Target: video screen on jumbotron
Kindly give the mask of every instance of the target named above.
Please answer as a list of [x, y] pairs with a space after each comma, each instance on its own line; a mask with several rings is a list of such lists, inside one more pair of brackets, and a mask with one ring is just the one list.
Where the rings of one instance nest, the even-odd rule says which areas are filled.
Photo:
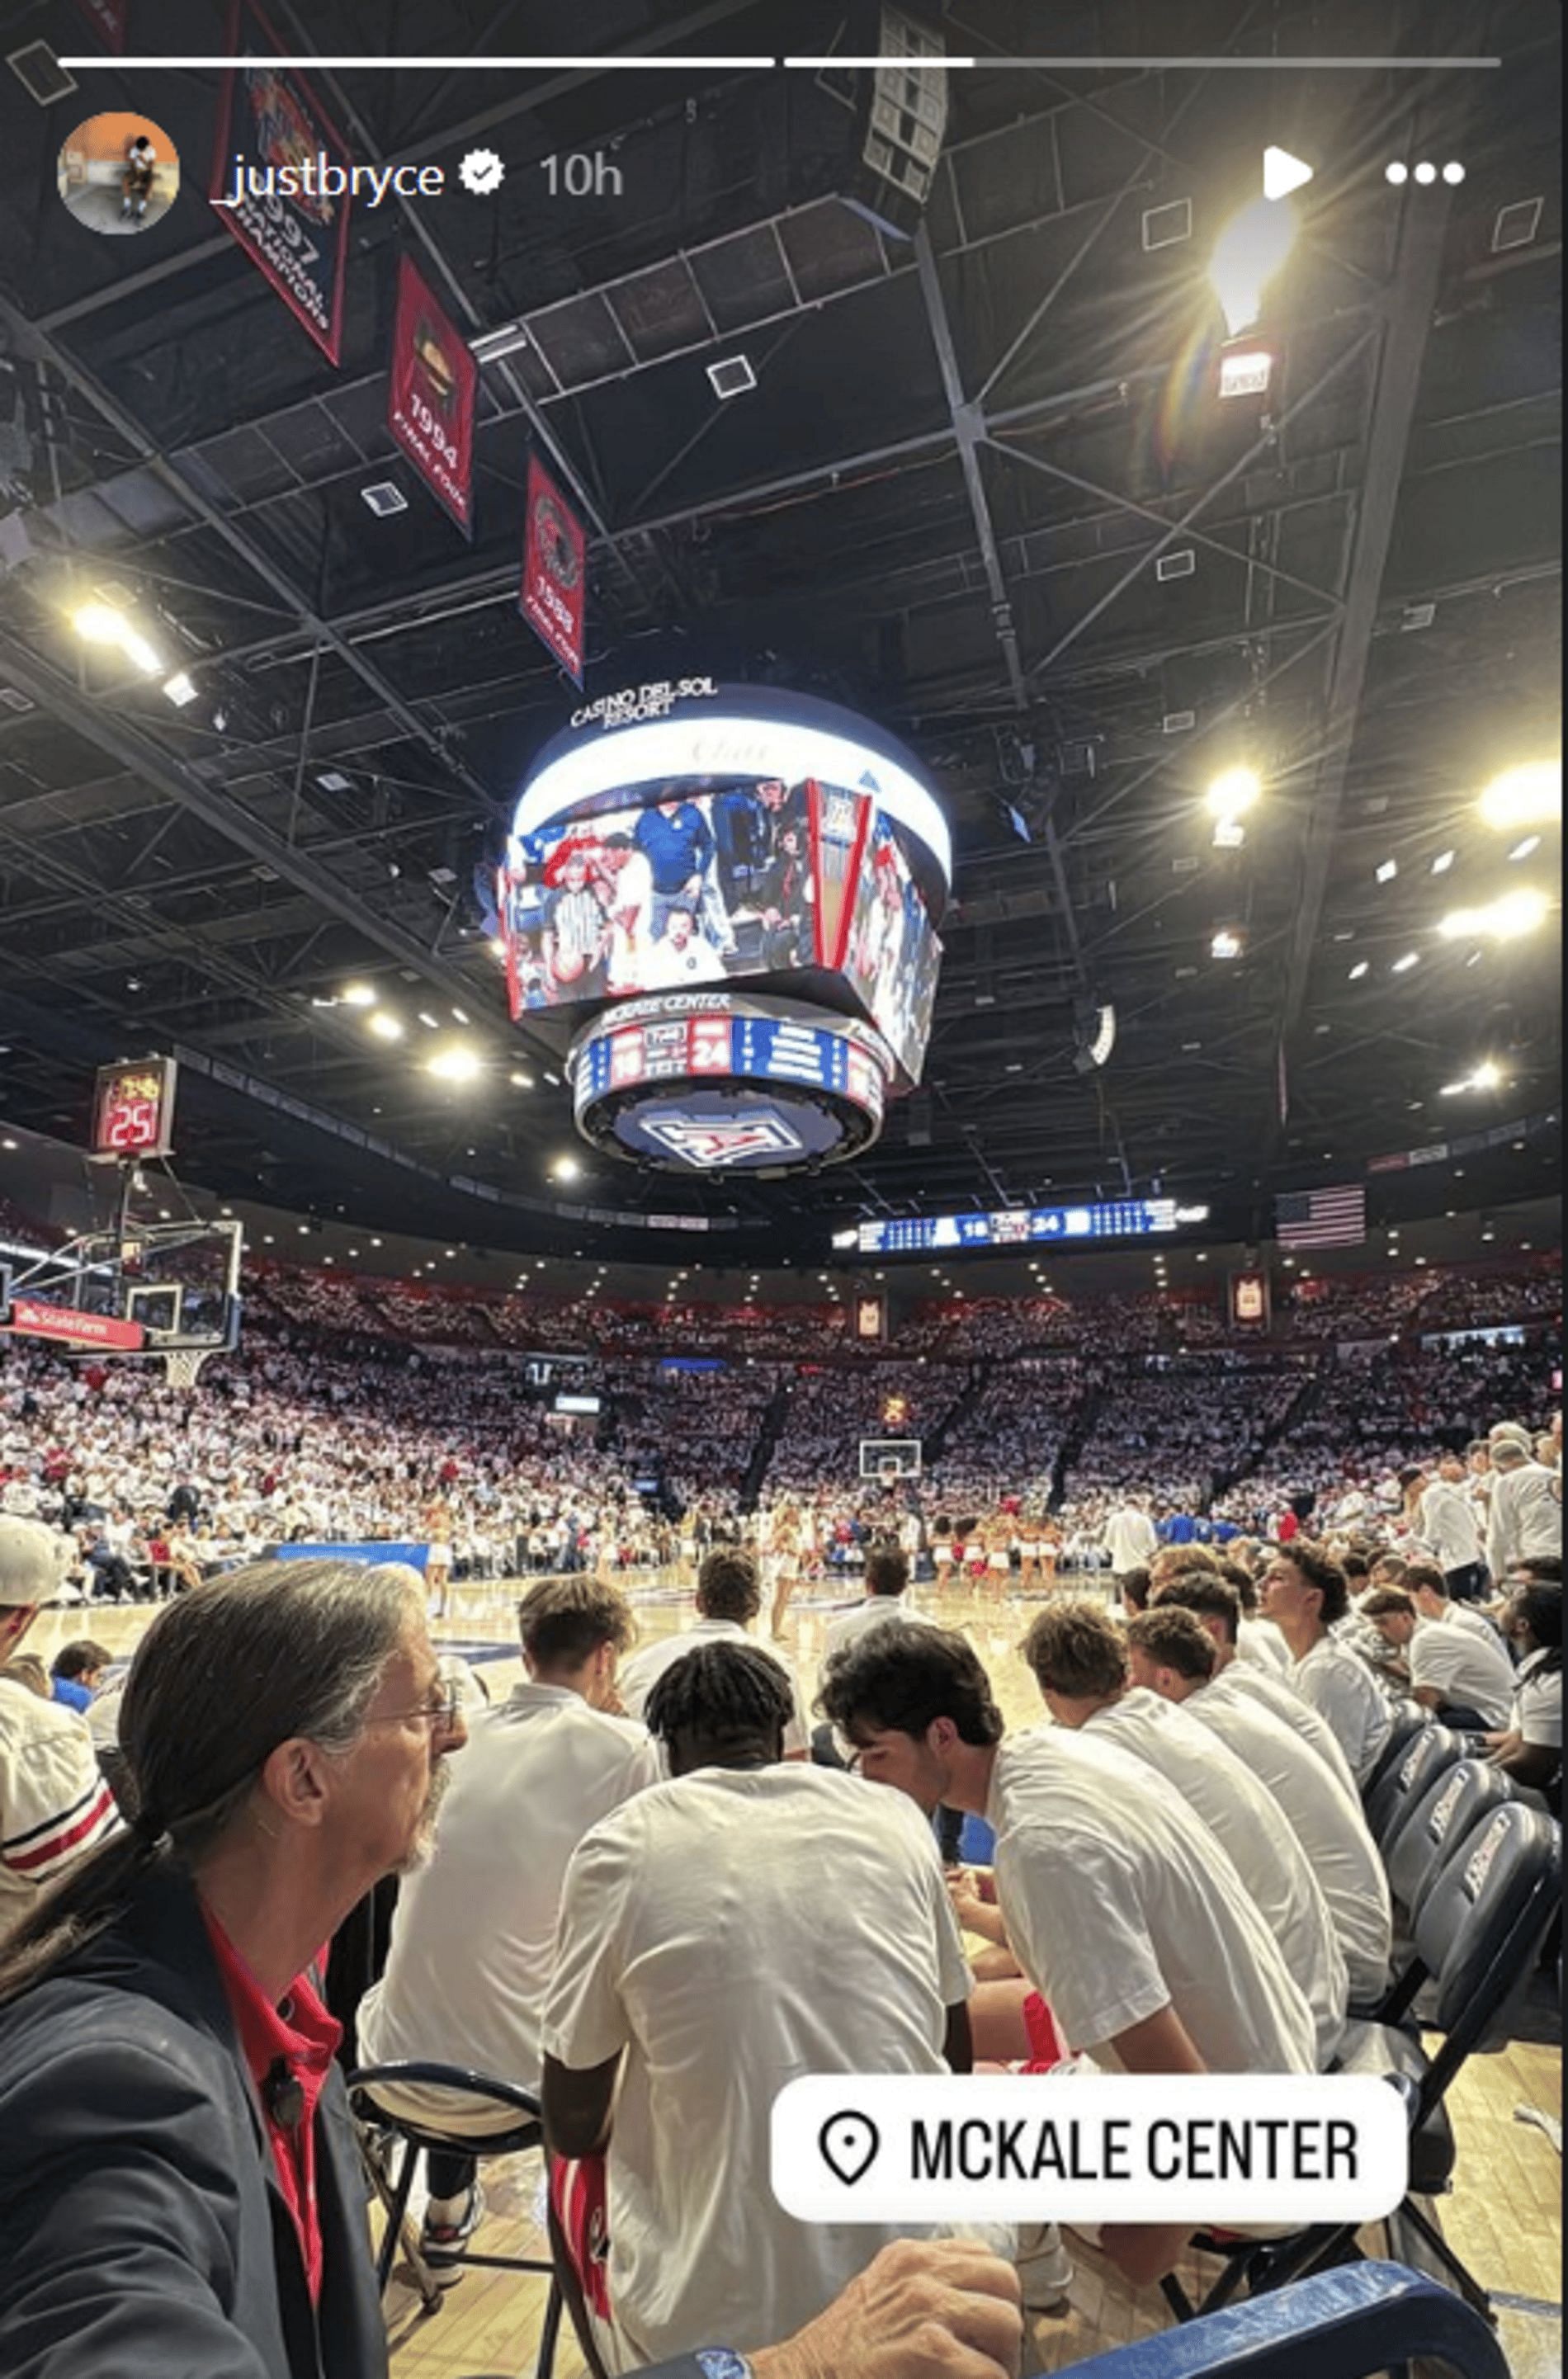
[[926, 791], [892, 753], [845, 732], [863, 724], [831, 706], [794, 698], [778, 715], [737, 715], [718, 697], [609, 732], [605, 713], [589, 713], [548, 752], [525, 786], [500, 875], [497, 903], [513, 1015], [602, 1007], [625, 998], [719, 985], [822, 987], [837, 977], [841, 1006], [860, 1005], [888, 1041], [901, 1068], [915, 1079], [928, 1035], [941, 951], [922, 877], [933, 879]]

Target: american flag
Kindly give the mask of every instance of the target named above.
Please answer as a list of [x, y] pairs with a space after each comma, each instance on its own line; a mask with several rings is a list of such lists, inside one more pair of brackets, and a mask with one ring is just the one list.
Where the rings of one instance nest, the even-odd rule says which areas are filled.
[[1346, 1185], [1277, 1195], [1275, 1202], [1276, 1238], [1282, 1250], [1296, 1250], [1363, 1244], [1366, 1235], [1365, 1187]]

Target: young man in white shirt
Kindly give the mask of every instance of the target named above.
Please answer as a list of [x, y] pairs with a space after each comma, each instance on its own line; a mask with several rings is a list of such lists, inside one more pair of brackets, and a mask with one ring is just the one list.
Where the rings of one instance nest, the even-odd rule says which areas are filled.
[[927, 1624], [909, 1600], [910, 1562], [903, 1549], [890, 1544], [876, 1544], [867, 1552], [863, 1576], [866, 1599], [829, 1624], [824, 1641], [823, 1666], [873, 1626], [884, 1624]]
[[1197, 1612], [1164, 1600], [1157, 1608], [1130, 1623], [1128, 1633], [1128, 1670], [1135, 1684], [1158, 1694], [1203, 1724], [1272, 1794], [1300, 1844], [1326, 1902], [1346, 1968], [1348, 2003], [1353, 2009], [1375, 2006], [1387, 1989], [1392, 1942], [1392, 1905], [1385, 1870], [1347, 1772], [1342, 1783], [1299, 1732], [1257, 1696], [1227, 1685], [1236, 1671], [1217, 1669], [1218, 1648]]
[[1024, 1654], [1055, 1723], [1134, 1756], [1176, 1791], [1212, 1833], [1268, 1926], [1313, 2012], [1320, 2066], [1326, 2068], [1343, 2038], [1349, 1981], [1331, 1915], [1304, 1852], [1266, 1788], [1225, 1745], [1164, 1697], [1129, 1683], [1127, 1639], [1100, 1605], [1058, 1600], [1037, 1616], [1023, 1645]]
[[778, 1666], [757, 1644], [706, 1640], [661, 1676], [646, 1707], [672, 1775], [595, 1827], [574, 1854], [562, 1897], [556, 1972], [544, 2016], [546, 2134], [558, 2156], [607, 2155], [613, 2367], [619, 2371], [717, 2337], [745, 2352], [814, 2317], [894, 2233], [892, 2227], [802, 2225], [777, 2211], [768, 2183], [770, 2113], [779, 2088], [801, 2072], [935, 2074], [970, 2070], [969, 1970], [933, 1842], [915, 1811], [851, 1775], [780, 1762], [793, 1699]]
[[1474, 1499], [1466, 1487], [1465, 1463], [1455, 1452], [1441, 1455], [1436, 1477], [1422, 1471], [1415, 1513], [1417, 1532], [1448, 1580], [1448, 1593], [1459, 1602], [1472, 1601], [1478, 1594], [1484, 1569], [1482, 1531]]
[[[738, 1547], [719, 1546], [705, 1555], [698, 1569], [695, 1595], [698, 1619], [690, 1628], [643, 1646], [625, 1664], [619, 1677], [620, 1697], [629, 1716], [641, 1720], [653, 1688], [664, 1673], [698, 1645], [717, 1641], [750, 1643], [762, 1606], [762, 1587], [754, 1556]], [[787, 1679], [792, 1697], [792, 1712], [786, 1730], [785, 1758], [797, 1761], [809, 1757], [811, 1729], [804, 1695], [796, 1673], [782, 1652], [769, 1646], [766, 1652]]]
[[1128, 1495], [1115, 1507], [1105, 1525], [1104, 1541], [1109, 1555], [1113, 1576], [1152, 1564], [1160, 1549], [1157, 1531], [1150, 1516], [1135, 1499]]
[[1508, 1637], [1520, 1658], [1507, 1730], [1489, 1739], [1489, 1757], [1520, 1785], [1543, 1790], [1561, 1781], [1562, 1728], [1562, 1584], [1558, 1582], [1534, 1582], [1520, 1588], [1508, 1607], [1505, 1624]]
[[1515, 1686], [1513, 1664], [1499, 1640], [1489, 1644], [1446, 1619], [1422, 1615], [1406, 1586], [1372, 1593], [1362, 1606], [1362, 1616], [1396, 1655], [1412, 1696], [1443, 1723], [1458, 1729], [1480, 1732], [1505, 1727]]
[[1156, 1592], [1155, 1608], [1183, 1608], [1197, 1616], [1214, 1646], [1214, 1679], [1233, 1697], [1248, 1697], [1260, 1703], [1300, 1737], [1350, 1798], [1359, 1805], [1359, 1795], [1350, 1766], [1333, 1730], [1290, 1681], [1288, 1670], [1283, 1676], [1242, 1661], [1238, 1651], [1239, 1598], [1226, 1580], [1185, 1572]]
[[1328, 1723], [1339, 1742], [1358, 1787], [1364, 1784], [1387, 1742], [1393, 1721], [1392, 1706], [1365, 1662], [1333, 1638], [1331, 1630], [1348, 1614], [1349, 1601], [1344, 1573], [1320, 1548], [1298, 1538], [1275, 1552], [1264, 1578], [1264, 1612], [1277, 1624], [1292, 1655], [1291, 1683]]
[[[859, 1749], [862, 1775], [898, 1788], [928, 1811], [942, 1802], [985, 1817], [995, 1831], [996, 1896], [1015, 1955], [1071, 2047], [1113, 2071], [1151, 2073], [1312, 2072], [1318, 2069], [1313, 2015], [1262, 1918], [1211, 1831], [1136, 1758], [1062, 1728], [1040, 1727], [1003, 1743], [1003, 1723], [979, 1659], [962, 1637], [932, 1627], [874, 1631], [837, 1663], [821, 1694], [826, 1714]], [[1100, 2246], [1131, 2281], [1148, 2284], [1172, 2268], [1191, 2225], [1105, 2225]]]
[[1562, 1543], [1562, 1475], [1534, 1461], [1528, 1443], [1493, 1431], [1490, 1451], [1494, 1483], [1490, 1499], [1486, 1538], [1488, 1564], [1493, 1577], [1501, 1580], [1515, 1563], [1541, 1555], [1561, 1557]]
[[[614, 1712], [617, 1662], [634, 1633], [631, 1609], [619, 1590], [591, 1575], [541, 1580], [522, 1600], [519, 1618], [525, 1678], [505, 1704], [470, 1719], [468, 1752], [454, 1768], [428, 1860], [403, 1881], [385, 1972], [361, 2002], [356, 2020], [362, 2063], [430, 2059], [537, 2089], [541, 2067], [540, 2035], [563, 1878], [575, 1845], [599, 1819], [658, 1779], [660, 1765], [645, 1728]], [[423, 2250], [438, 2274], [454, 2276], [483, 2208], [472, 2157], [432, 2156]], [[516, 2122], [493, 2103], [412, 2086], [381, 2094], [392, 2112], [428, 2119], [441, 2130], [481, 2136]]]

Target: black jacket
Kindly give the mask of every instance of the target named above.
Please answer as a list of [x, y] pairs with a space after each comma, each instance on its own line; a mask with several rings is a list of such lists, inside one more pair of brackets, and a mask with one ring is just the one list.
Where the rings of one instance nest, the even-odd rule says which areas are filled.
[[325, 2261], [320, 2309], [312, 2310], [295, 2224], [276, 2183], [271, 2154], [191, 1884], [174, 1871], [151, 1871], [139, 1886], [131, 1912], [67, 1965], [0, 2014], [0, 2364], [8, 2379], [386, 2379], [386, 2337], [368, 2248], [364, 2196], [341, 2075], [330, 2074], [316, 2117], [317, 2188]]

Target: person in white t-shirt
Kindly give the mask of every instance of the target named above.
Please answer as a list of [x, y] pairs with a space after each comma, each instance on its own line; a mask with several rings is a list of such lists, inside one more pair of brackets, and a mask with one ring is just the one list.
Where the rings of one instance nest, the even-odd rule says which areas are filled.
[[1218, 1648], [1197, 1612], [1164, 1600], [1156, 1609], [1131, 1622], [1127, 1634], [1131, 1679], [1200, 1721], [1272, 1796], [1296, 1834], [1327, 1905], [1345, 1964], [1349, 2006], [1361, 2009], [1376, 2005], [1387, 1989], [1392, 1942], [1392, 1906], [1386, 1873], [1347, 1772], [1342, 1783], [1300, 1733], [1255, 1694], [1236, 1688], [1237, 1668], [1217, 1666]]
[[1486, 1541], [1488, 1564], [1494, 1578], [1502, 1579], [1515, 1563], [1539, 1555], [1561, 1557], [1562, 1546], [1562, 1481], [1561, 1472], [1547, 1468], [1533, 1459], [1529, 1443], [1494, 1432], [1490, 1450], [1494, 1483], [1490, 1503]]
[[1514, 1690], [1514, 1668], [1499, 1639], [1490, 1643], [1446, 1619], [1422, 1616], [1406, 1585], [1371, 1594], [1362, 1606], [1362, 1616], [1397, 1655], [1412, 1697], [1446, 1725], [1476, 1731], [1499, 1730], [1506, 1725]]
[[866, 1557], [863, 1576], [866, 1599], [831, 1623], [825, 1636], [822, 1660], [824, 1669], [832, 1658], [874, 1626], [888, 1624], [928, 1624], [909, 1601], [910, 1563], [901, 1547], [874, 1544]]
[[1129, 1684], [1127, 1639], [1100, 1604], [1080, 1600], [1058, 1601], [1037, 1616], [1023, 1645], [1024, 1654], [1055, 1724], [1119, 1748], [1144, 1762], [1177, 1792], [1223, 1848], [1265, 1921], [1313, 2011], [1320, 2066], [1326, 2068], [1344, 2035], [1349, 1982], [1330, 1912], [1300, 1845], [1264, 1786], [1212, 1735], [1153, 1692]]
[[1535, 1582], [1517, 1590], [1506, 1612], [1506, 1632], [1520, 1659], [1507, 1730], [1489, 1739], [1489, 1757], [1521, 1786], [1546, 1789], [1561, 1780], [1562, 1734], [1562, 1585], [1558, 1582]]
[[[121, 1830], [116, 1804], [101, 1773], [86, 1720], [75, 1710], [38, 1695], [18, 1678], [0, 1676], [0, 1937], [31, 1912], [42, 1895], [78, 1860]], [[0, 1668], [16, 1655], [39, 1610], [56, 1597], [70, 1541], [33, 1518], [0, 1516]]]
[[1250, 1697], [1292, 1728], [1352, 1799], [1359, 1802], [1357, 1788], [1347, 1759], [1329, 1725], [1297, 1691], [1288, 1673], [1278, 1673], [1241, 1661], [1237, 1645], [1240, 1606], [1235, 1588], [1220, 1576], [1206, 1577], [1187, 1571], [1157, 1591], [1155, 1608], [1182, 1608], [1197, 1616], [1214, 1647], [1214, 1679], [1224, 1679], [1231, 1693]]
[[1447, 1452], [1440, 1458], [1435, 1478], [1422, 1471], [1415, 1517], [1417, 1532], [1448, 1580], [1448, 1592], [1460, 1602], [1472, 1600], [1479, 1590], [1483, 1568], [1482, 1530], [1474, 1498], [1467, 1488], [1465, 1463], [1457, 1454]]
[[768, 2182], [771, 2108], [780, 2087], [802, 2072], [938, 2074], [970, 2070], [969, 1972], [932, 1839], [914, 1810], [849, 1774], [780, 1763], [791, 1698], [777, 1663], [756, 1644], [706, 1641], [693, 1648], [657, 1681], [647, 1708], [672, 1776], [601, 1821], [576, 1849], [563, 1888], [556, 1969], [544, 2016], [544, 2120], [553, 2154], [607, 2156], [612, 2368], [621, 2372], [716, 2337], [746, 2352], [818, 2314], [894, 2233], [893, 2225], [803, 2225], [778, 2210]]
[[[403, 1880], [385, 1972], [361, 2002], [356, 2018], [362, 2063], [428, 2059], [536, 2088], [541, 2069], [540, 2035], [563, 1878], [577, 1842], [602, 1817], [659, 1778], [657, 1754], [644, 1726], [614, 1714], [617, 1660], [635, 1632], [624, 1595], [596, 1576], [582, 1575], [541, 1580], [522, 1600], [519, 1618], [525, 1677], [505, 1704], [470, 1719], [467, 1752], [454, 1768], [428, 1860]], [[473, 2158], [433, 2155], [422, 2250], [439, 2275], [454, 2276], [483, 2208]], [[428, 2119], [443, 2131], [478, 2136], [513, 2126], [517, 2118], [494, 2105], [411, 2084], [378, 2094], [393, 2113]]]
[[1158, 1534], [1149, 1513], [1134, 1499], [1127, 1496], [1112, 1512], [1105, 1525], [1103, 1540], [1110, 1557], [1110, 1566], [1114, 1576], [1152, 1564], [1160, 1549]]
[[682, 989], [724, 974], [722, 960], [714, 944], [698, 929], [696, 917], [690, 908], [673, 905], [667, 912], [664, 931], [652, 946], [643, 965], [643, 982], [648, 991]]
[[[762, 1602], [762, 1589], [754, 1557], [741, 1548], [718, 1546], [703, 1557], [698, 1572], [695, 1597], [698, 1619], [691, 1627], [642, 1647], [625, 1662], [619, 1678], [620, 1696], [628, 1716], [641, 1720], [648, 1698], [660, 1676], [696, 1646], [712, 1641], [752, 1642]], [[804, 1695], [798, 1675], [784, 1654], [770, 1645], [766, 1652], [788, 1681], [792, 1699], [792, 1712], [786, 1730], [785, 1757], [790, 1760], [804, 1759], [809, 1754], [811, 1729]]]
[[1393, 1724], [1393, 1708], [1364, 1660], [1334, 1639], [1330, 1630], [1348, 1614], [1349, 1601], [1344, 1573], [1320, 1548], [1298, 1538], [1274, 1553], [1265, 1577], [1265, 1611], [1278, 1626], [1292, 1654], [1291, 1685], [1315, 1708], [1335, 1734], [1358, 1786], [1365, 1782], [1386, 1745]]
[[[858, 1748], [862, 1775], [896, 1786], [928, 1811], [941, 1802], [984, 1817], [995, 1830], [996, 1897], [1016, 1957], [1071, 2047], [1111, 2071], [1154, 2073], [1312, 2072], [1318, 2069], [1313, 2012], [1230, 1859], [1203, 1823], [1130, 1755], [1060, 1727], [1041, 1727], [1003, 1742], [1003, 1723], [979, 1658], [962, 1637], [930, 1627], [874, 1631], [838, 1663], [822, 1688], [824, 1710]], [[1191, 2225], [1105, 2225], [1100, 2245], [1130, 2280], [1146, 2284], [1171, 2269]]]

